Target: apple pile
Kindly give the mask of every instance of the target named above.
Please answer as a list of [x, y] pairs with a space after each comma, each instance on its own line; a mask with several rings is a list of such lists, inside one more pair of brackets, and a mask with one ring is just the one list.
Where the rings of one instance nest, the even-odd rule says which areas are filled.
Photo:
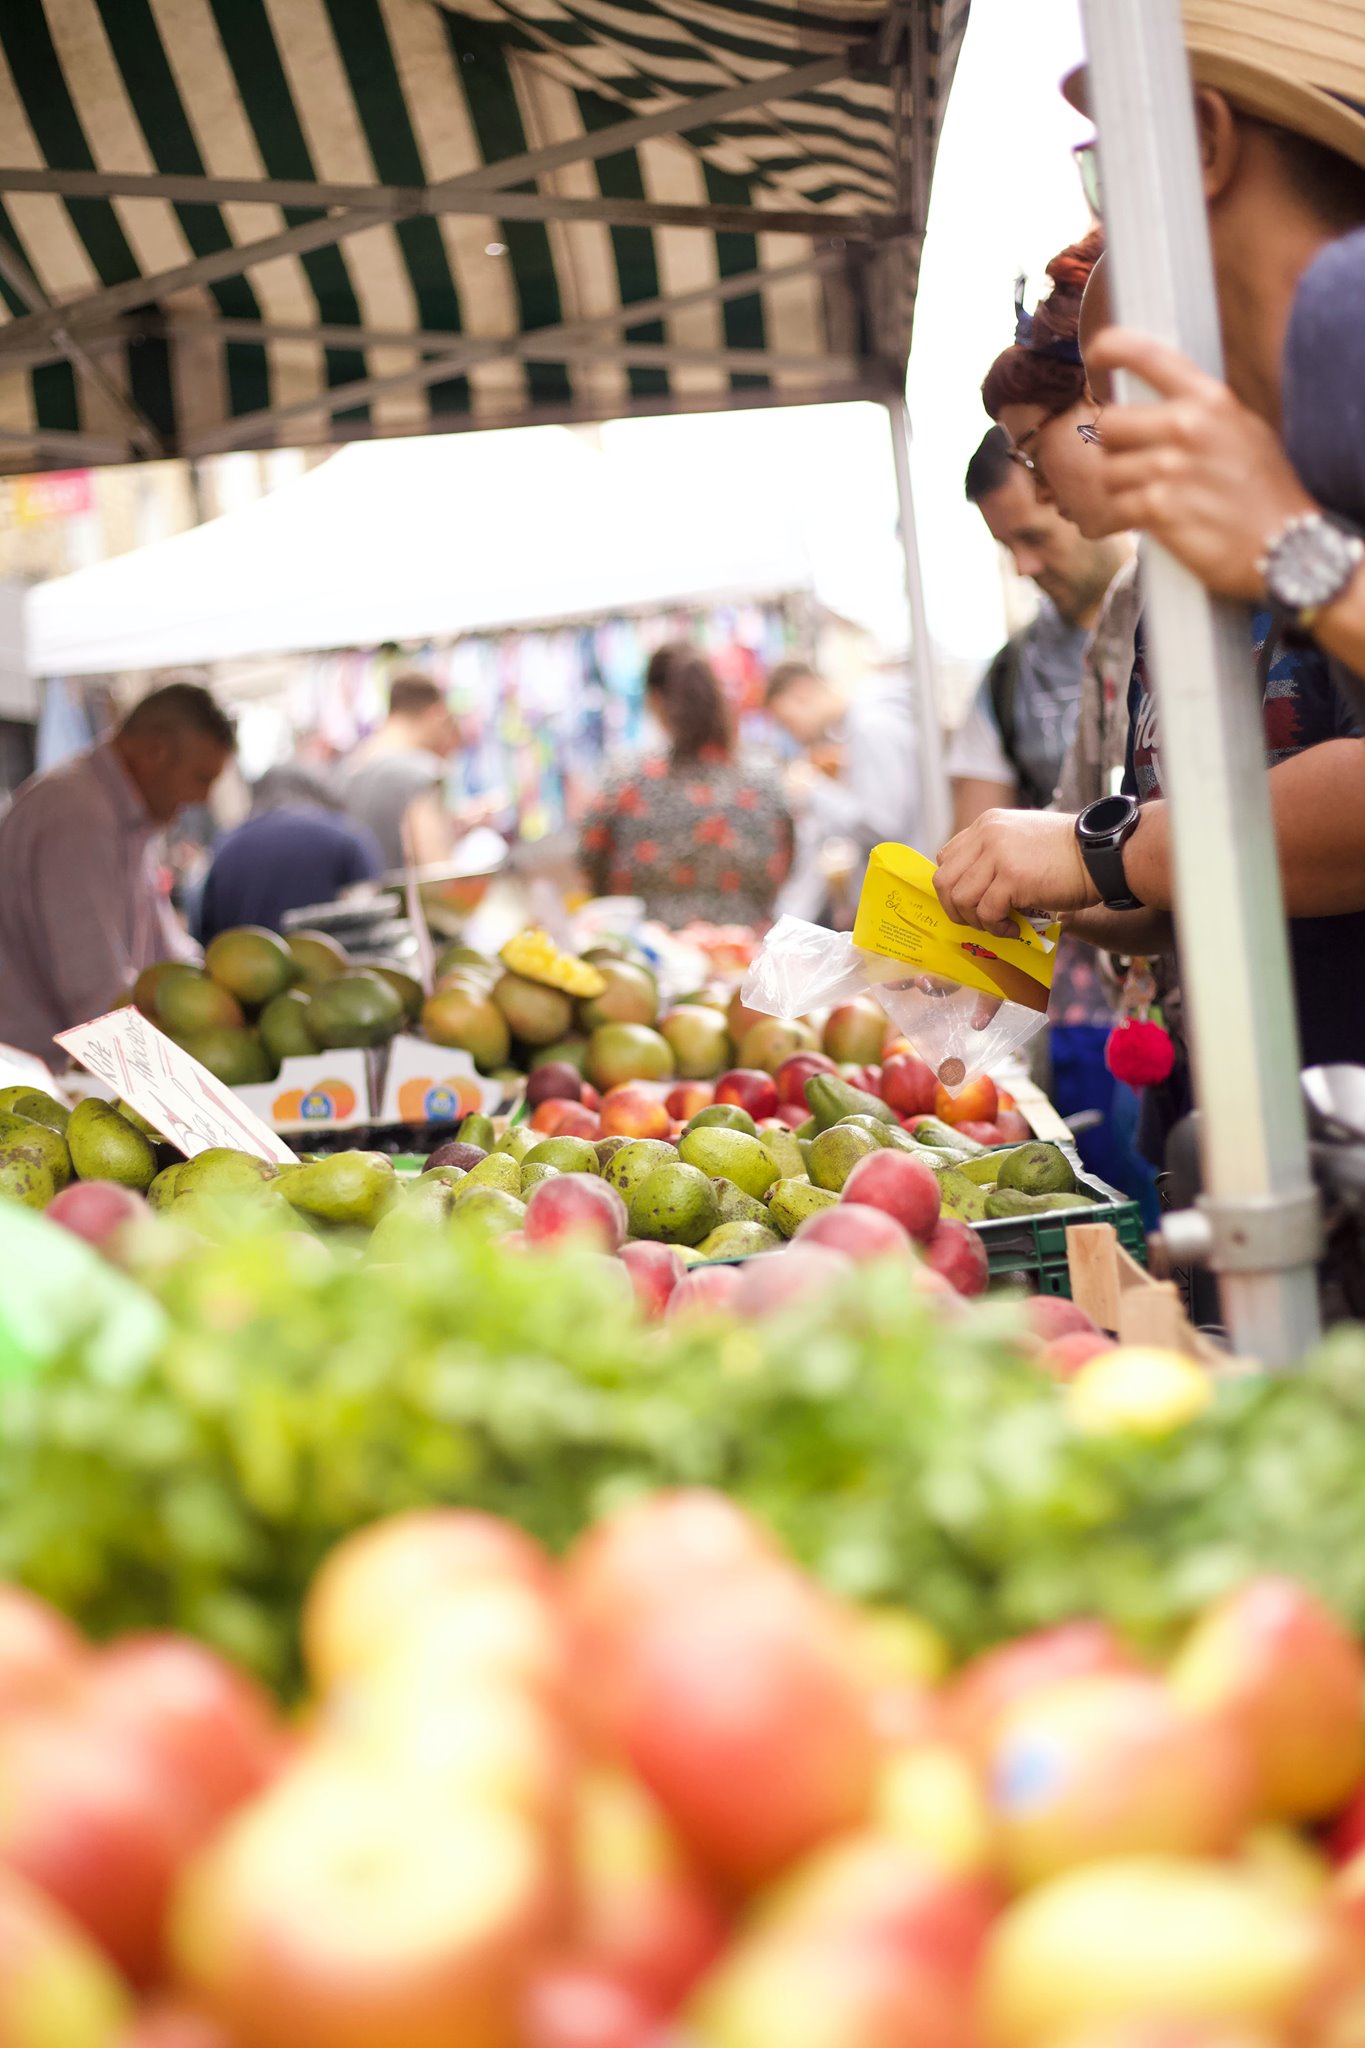
[[847, 1605], [814, 1585], [756, 1522], [718, 1493], [684, 1489], [645, 1497], [586, 1530], [559, 1563], [513, 1525], [471, 1509], [410, 1510], [345, 1538], [315, 1576], [301, 1621], [312, 1699], [290, 1742], [256, 1690], [199, 1647], [173, 1637], [133, 1639], [94, 1653], [50, 1609], [10, 1588], [0, 1604], [0, 2043], [20, 2048], [671, 2048], [1353, 2048], [1365, 1994], [1365, 1667], [1361, 1646], [1313, 1596], [1283, 1577], [1243, 1581], [1200, 1616], [1161, 1664], [1141, 1657], [1103, 1622], [1077, 1621], [1001, 1645], [952, 1672], [944, 1643], [914, 1614]]

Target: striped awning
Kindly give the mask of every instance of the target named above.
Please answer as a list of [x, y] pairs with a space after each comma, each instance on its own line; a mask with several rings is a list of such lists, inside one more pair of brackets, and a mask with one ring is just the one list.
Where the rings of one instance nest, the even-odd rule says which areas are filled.
[[902, 390], [931, 171], [968, 0], [623, 0], [0, 0], [0, 469], [14, 470], [453, 429], [898, 394]]

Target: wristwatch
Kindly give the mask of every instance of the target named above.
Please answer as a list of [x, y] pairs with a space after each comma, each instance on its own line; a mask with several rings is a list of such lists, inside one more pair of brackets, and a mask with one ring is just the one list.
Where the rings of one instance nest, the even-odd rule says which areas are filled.
[[1076, 818], [1074, 830], [1082, 859], [1105, 907], [1114, 910], [1126, 911], [1144, 907], [1142, 900], [1130, 891], [1124, 869], [1123, 848], [1138, 823], [1141, 808], [1132, 796], [1114, 795], [1101, 798], [1084, 807]]
[[1310, 631], [1317, 614], [1345, 592], [1365, 556], [1365, 544], [1357, 534], [1322, 512], [1314, 511], [1293, 517], [1270, 542], [1257, 565], [1273, 607], [1295, 628]]

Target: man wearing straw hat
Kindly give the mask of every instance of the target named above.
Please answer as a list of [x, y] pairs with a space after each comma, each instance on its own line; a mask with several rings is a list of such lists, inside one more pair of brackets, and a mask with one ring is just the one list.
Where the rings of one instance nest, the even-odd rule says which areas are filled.
[[[1115, 408], [1105, 415], [1104, 446], [1110, 484], [1129, 523], [1151, 531], [1218, 595], [1272, 605], [1328, 654], [1365, 676], [1365, 546], [1345, 526], [1365, 527], [1365, 232], [1347, 233], [1365, 221], [1365, 16], [1336, 0], [1185, 0], [1186, 41], [1199, 94], [1200, 133], [1228, 368], [1225, 387], [1162, 343], [1118, 329], [1103, 337], [1092, 354], [1098, 372], [1127, 367], [1143, 377], [1165, 401], [1154, 406]], [[1247, 252], [1222, 247], [1223, 194], [1236, 173], [1236, 151], [1268, 147], [1276, 159], [1270, 178], [1315, 219], [1305, 224], [1282, 205], [1248, 227]], [[1063, 87], [1076, 104], [1084, 104], [1080, 73]]]
[[[1346, 650], [1348, 616], [1365, 610], [1358, 542], [1320, 516], [1287, 461], [1276, 427], [1316, 419], [1323, 392], [1346, 385], [1328, 444], [1363, 432], [1360, 319], [1335, 338], [1327, 363], [1305, 362], [1299, 288], [1317, 305], [1320, 280], [1360, 238], [1339, 239], [1365, 220], [1365, 13], [1325, 0], [1183, 0], [1228, 376], [1225, 386], [1152, 339], [1113, 330], [1085, 348], [1087, 370], [1105, 398], [1104, 372], [1122, 363], [1146, 377], [1166, 401], [1150, 408], [1106, 407], [1097, 438], [1125, 520], [1154, 532], [1220, 593], [1273, 608], [1317, 636], [1322, 651]], [[936, 882], [947, 909], [962, 922], [998, 925], [1012, 908], [1070, 911], [1081, 934], [1120, 949], [1137, 912], [1115, 908], [1114, 890], [1094, 875], [1070, 819], [992, 811], [945, 847]], [[1292, 918], [1316, 920], [1365, 909], [1365, 753], [1343, 712], [1341, 734], [1272, 765], [1270, 783], [1287, 910]], [[1132, 812], [1120, 852], [1125, 897], [1158, 914], [1171, 908], [1172, 876], [1166, 806], [1151, 800]], [[1345, 1001], [1327, 1036], [1365, 1032], [1365, 1016], [1350, 1025]], [[1067, 96], [1085, 106], [1084, 73], [1066, 81]], [[1343, 1044], [1328, 1057], [1362, 1057], [1365, 1045]], [[1312, 647], [1294, 666], [1323, 665]]]

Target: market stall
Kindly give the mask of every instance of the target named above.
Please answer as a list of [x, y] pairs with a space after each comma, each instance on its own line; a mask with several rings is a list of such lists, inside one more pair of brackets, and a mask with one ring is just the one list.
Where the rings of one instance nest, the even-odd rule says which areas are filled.
[[[61, 1036], [92, 1082], [61, 1099], [26, 1075], [0, 1093], [0, 2037], [41, 2048], [811, 2048], [1350, 2048], [1365, 1995], [1365, 1539], [1359, 1471], [1365, 1352], [1346, 1329], [1286, 1380], [1133, 1313], [1142, 1279], [1047, 1108], [947, 1045], [936, 1067], [892, 1028], [908, 1004], [983, 1036], [1045, 1006], [1047, 936], [945, 938], [926, 863], [893, 848], [874, 911], [902, 929], [883, 949], [807, 927], [761, 955], [742, 928], [652, 929], [629, 900], [590, 903], [559, 931], [515, 930], [492, 956], [461, 939], [417, 977], [349, 957], [319, 933], [224, 932], [198, 967], [156, 962], [113, 1014]], [[496, 32], [510, 73], [624, 95], [645, 71], [700, 94], [643, 122], [722, 122], [699, 145], [804, 183], [814, 133], [836, 105], [879, 105], [920, 221], [949, 50], [939, 9], [896, 11], [873, 35], [889, 84], [844, 89], [843, 24], [702, 6], [676, 13], [622, 16], [541, 7]], [[314, 1153], [211, 1068], [214, 1048], [272, 1063], [397, 1048], [461, 1056], [478, 1100], [431, 1068], [411, 1076], [422, 1112], [439, 1084], [451, 1139], [411, 1159], [373, 1132]], [[160, 72], [144, 15], [137, 90], [249, 55], [257, 93], [284, 24], [335, 116], [343, 71], [376, 139], [424, 7], [216, 9], [225, 40], [185, 58], [200, 11], [172, 0], [178, 65]], [[1277, 963], [1252, 991], [1236, 919], [1197, 971], [1204, 1079], [1218, 961], [1243, 1001], [1247, 1194], [1265, 1203], [1295, 1164], [1293, 1118], [1277, 1110]], [[330, 213], [272, 228], [176, 168], [54, 171], [86, 236], [133, 206], [221, 209], [258, 257], [317, 255], [365, 194], [328, 187]], [[1117, 33], [1155, 135], [1185, 76], [1145, 68], [1175, 10], [1094, 0], [1101, 115], [1122, 138]], [[31, 299], [5, 332], [62, 352], [132, 440], [175, 424], [103, 385], [99, 354]], [[1234, 681], [1193, 670], [1191, 740], [1218, 801], [1238, 784]], [[1302, 1327], [1300, 1289], [1262, 1277], [1305, 1251], [1254, 1241], [1230, 1303], [1263, 1309], [1270, 1362]], [[718, 85], [782, 29], [806, 58], [765, 126], [753, 83]], [[1214, 1194], [1232, 1195], [1228, 1094], [1210, 1088]], [[421, 249], [389, 220], [428, 221], [411, 187], [355, 231]], [[222, 411], [201, 437], [303, 419], [283, 403]], [[111, 42], [64, 41], [57, 79], [117, 48], [131, 15], [107, 8]], [[1247, 766], [1225, 829], [1258, 850], [1257, 779]], [[1158, 645], [1202, 608], [1158, 574]], [[1188, 791], [1176, 801], [1193, 926], [1202, 920]], [[773, 963], [814, 965], [803, 1002], [776, 1000]], [[1033, 1250], [1035, 1294], [981, 1298]], [[526, 195], [556, 229], [587, 225], [560, 192]], [[527, 153], [446, 177], [527, 179]], [[218, 247], [186, 288], [257, 259]], [[651, 234], [699, 233], [676, 217], [648, 198]], [[26, 429], [35, 459], [81, 424]], [[330, 387], [377, 406], [379, 371]], [[946, 977], [919, 950], [927, 930], [956, 953]], [[113, 203], [88, 182], [156, 177]], [[307, 192], [274, 181], [270, 204], [307, 211]], [[219, 89], [200, 118], [254, 104]]]

